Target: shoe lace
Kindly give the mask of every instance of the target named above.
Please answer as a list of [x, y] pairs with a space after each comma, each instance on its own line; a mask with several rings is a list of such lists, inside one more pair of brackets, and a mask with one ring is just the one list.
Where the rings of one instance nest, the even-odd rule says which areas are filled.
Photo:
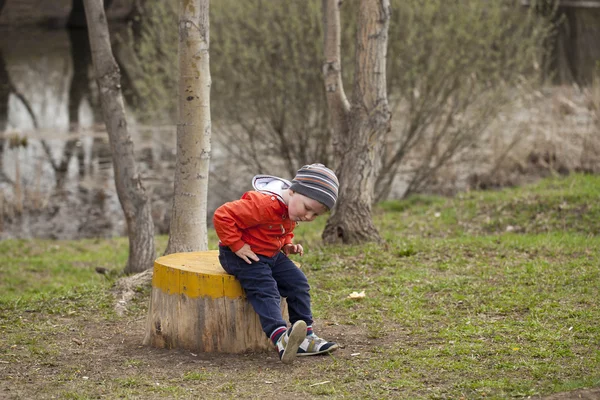
[[311, 342], [319, 344], [322, 343], [327, 343], [327, 341], [326, 340], [319, 337], [315, 334], [313, 333], [309, 335], [307, 335], [307, 339]]

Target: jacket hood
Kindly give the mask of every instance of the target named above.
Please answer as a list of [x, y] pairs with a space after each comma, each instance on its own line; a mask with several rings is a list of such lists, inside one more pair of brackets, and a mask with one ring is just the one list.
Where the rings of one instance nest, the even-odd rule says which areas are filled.
[[273, 176], [267, 175], [255, 175], [252, 180], [252, 185], [255, 190], [267, 194], [276, 195], [281, 202], [285, 203], [282, 196], [282, 191], [289, 188], [291, 186], [291, 182], [285, 179]]

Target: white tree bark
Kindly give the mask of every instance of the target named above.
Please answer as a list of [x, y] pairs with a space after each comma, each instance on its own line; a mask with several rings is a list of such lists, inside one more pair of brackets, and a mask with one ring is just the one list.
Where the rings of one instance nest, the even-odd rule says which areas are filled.
[[324, 77], [333, 134], [335, 151], [340, 163], [337, 169], [340, 184], [338, 202], [329, 219], [323, 234], [323, 239], [327, 242], [357, 243], [381, 240], [379, 234], [372, 221], [371, 208], [378, 166], [380, 148], [383, 136], [390, 129], [391, 119], [387, 98], [386, 79], [386, 57], [390, 11], [389, 0], [361, 0], [358, 17], [358, 33], [356, 37], [355, 76], [352, 103], [348, 102], [344, 93], [341, 76], [340, 33], [339, 0], [323, 0], [325, 43], [324, 50], [325, 56]]
[[179, 120], [177, 128], [177, 154], [173, 202], [169, 241], [165, 254], [206, 250], [208, 246], [207, 235], [207, 198], [211, 142], [210, 91], [211, 81], [209, 63], [209, 0], [180, 0], [179, 37], [179, 67], [180, 71], [179, 88]]
[[116, 190], [126, 219], [129, 239], [129, 256], [125, 272], [129, 274], [143, 271], [152, 267], [155, 256], [154, 231], [154, 226], [151, 214], [151, 204], [136, 167], [134, 155], [134, 145], [128, 132], [120, 81], [120, 71], [112, 53], [107, 22], [103, 6], [103, 0], [84, 0], [85, 9], [92, 55], [96, 78], [100, 91], [103, 114], [109, 137], [114, 169]]

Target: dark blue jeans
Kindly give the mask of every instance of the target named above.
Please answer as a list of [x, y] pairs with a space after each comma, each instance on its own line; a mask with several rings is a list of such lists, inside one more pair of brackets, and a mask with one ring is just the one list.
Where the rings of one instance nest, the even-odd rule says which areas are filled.
[[312, 317], [309, 292], [310, 288], [306, 276], [286, 255], [280, 252], [273, 257], [258, 255], [259, 261], [248, 264], [227, 247], [219, 246], [219, 260], [226, 272], [236, 277], [239, 281], [255, 311], [259, 316], [263, 331], [268, 337], [275, 329], [287, 325], [282, 316], [280, 305], [281, 297], [286, 298], [290, 320], [292, 324], [300, 320], [305, 321], [307, 325], [312, 325]]

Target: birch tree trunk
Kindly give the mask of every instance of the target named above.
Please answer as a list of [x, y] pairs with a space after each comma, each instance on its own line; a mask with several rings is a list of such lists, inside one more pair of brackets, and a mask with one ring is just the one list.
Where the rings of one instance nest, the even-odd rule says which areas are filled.
[[356, 37], [355, 74], [352, 103], [348, 102], [343, 87], [341, 75], [340, 34], [340, 12], [341, 0], [323, 0], [325, 43], [324, 47], [325, 63], [323, 71], [327, 98], [333, 132], [335, 153], [339, 161], [337, 171], [340, 184], [338, 201], [326, 225], [323, 235], [324, 242], [358, 243], [381, 240], [378, 232], [372, 221], [371, 208], [378, 168], [380, 149], [383, 137], [391, 128], [391, 113], [388, 106], [386, 84], [386, 61], [390, 7], [389, 0], [361, 0], [358, 18], [358, 33]]
[[116, 190], [126, 219], [129, 241], [129, 256], [125, 270], [126, 274], [141, 272], [152, 267], [155, 256], [154, 231], [154, 226], [151, 214], [151, 204], [140, 177], [135, 164], [133, 143], [128, 132], [120, 81], [120, 71], [112, 53], [107, 22], [103, 6], [103, 0], [84, 0], [91, 49], [96, 78], [99, 87], [103, 113], [111, 148], [115, 179]]
[[179, 121], [177, 127], [177, 154], [175, 175], [174, 192], [169, 241], [165, 254], [179, 252], [202, 251], [208, 249], [207, 228], [207, 198], [211, 142], [210, 91], [211, 81], [209, 63], [209, 0], [180, 0], [179, 23]]

